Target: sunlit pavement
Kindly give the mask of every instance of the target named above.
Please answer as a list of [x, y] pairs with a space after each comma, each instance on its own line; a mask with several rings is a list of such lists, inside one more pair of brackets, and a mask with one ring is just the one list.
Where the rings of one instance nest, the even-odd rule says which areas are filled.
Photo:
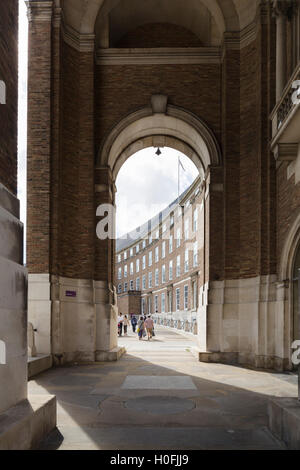
[[284, 447], [271, 434], [267, 428], [267, 400], [273, 396], [297, 396], [297, 379], [296, 375], [252, 370], [233, 366], [199, 363], [190, 352], [195, 345], [193, 338], [162, 327], [156, 327], [156, 337], [149, 341], [140, 340], [130, 331], [128, 337], [119, 337], [119, 344], [126, 347], [128, 353], [117, 362], [52, 369], [29, 382], [29, 392], [38, 394], [45, 393], [56, 394], [58, 403], [58, 429], [42, 444], [41, 449], [94, 449], [131, 450], [150, 449], [160, 450], [219, 449], [279, 449]]

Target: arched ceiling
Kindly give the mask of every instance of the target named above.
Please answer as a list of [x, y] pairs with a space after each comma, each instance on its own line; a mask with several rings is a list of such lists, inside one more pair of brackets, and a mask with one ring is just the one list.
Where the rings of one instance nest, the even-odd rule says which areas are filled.
[[[171, 14], [175, 22], [181, 15], [181, 22], [189, 24], [192, 31], [198, 28], [201, 23], [203, 24], [203, 12], [209, 12], [219, 34], [223, 34], [224, 31], [237, 31], [243, 28], [253, 21], [259, 0], [151, 0], [104, 0], [61, 0], [65, 20], [68, 25], [81, 34], [91, 34], [95, 32], [95, 25], [101, 23], [106, 16], [111, 13], [118, 23], [123, 15], [125, 23], [121, 26], [123, 31], [126, 27], [126, 23], [131, 16], [130, 15], [134, 14], [134, 21], [137, 22], [142, 10], [145, 18], [149, 12], [154, 16], [159, 16], [164, 15], [169, 18]], [[133, 10], [133, 4], [138, 5], [138, 11]], [[159, 7], [158, 4], [163, 4], [163, 7]]]

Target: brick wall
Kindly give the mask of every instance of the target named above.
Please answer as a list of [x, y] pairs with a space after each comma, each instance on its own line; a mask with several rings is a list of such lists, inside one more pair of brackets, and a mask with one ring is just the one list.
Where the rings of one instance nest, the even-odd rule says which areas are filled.
[[6, 186], [15, 196], [17, 192], [17, 126], [18, 74], [17, 70], [18, 64], [17, 56], [18, 34], [18, 0], [0, 0], [0, 30], [1, 34], [0, 47], [0, 80], [4, 81], [6, 85], [6, 105], [0, 105], [0, 182]]

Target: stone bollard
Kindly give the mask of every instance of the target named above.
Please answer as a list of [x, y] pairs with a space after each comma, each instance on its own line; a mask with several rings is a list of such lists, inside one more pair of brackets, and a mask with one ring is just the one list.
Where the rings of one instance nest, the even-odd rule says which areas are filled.
[[35, 344], [35, 331], [33, 325], [29, 321], [28, 326], [27, 332], [28, 344], [28, 356], [31, 357], [35, 357], [37, 356], [37, 352]]

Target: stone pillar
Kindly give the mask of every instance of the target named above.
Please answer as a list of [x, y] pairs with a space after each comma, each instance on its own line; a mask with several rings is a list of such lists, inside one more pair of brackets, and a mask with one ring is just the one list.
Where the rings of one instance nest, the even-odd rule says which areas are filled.
[[[123, 351], [118, 348], [117, 343], [117, 315], [118, 315], [116, 290], [114, 284], [115, 233], [114, 227], [115, 221], [115, 186], [110, 168], [104, 167], [95, 169], [95, 197], [97, 213], [97, 220], [96, 218], [97, 230], [95, 247], [95, 293], [96, 315], [96, 361], [111, 360], [116, 360]], [[107, 205], [108, 210], [110, 210], [110, 221], [106, 229], [111, 229], [110, 235], [106, 238], [100, 240], [100, 225], [107, 215], [107, 211], [99, 209], [103, 204]]]
[[293, 0], [274, 0], [273, 4], [273, 8], [276, 19], [276, 101], [278, 102], [280, 99], [284, 88], [286, 84], [287, 76], [287, 18], [291, 16], [293, 11], [294, 5]]

